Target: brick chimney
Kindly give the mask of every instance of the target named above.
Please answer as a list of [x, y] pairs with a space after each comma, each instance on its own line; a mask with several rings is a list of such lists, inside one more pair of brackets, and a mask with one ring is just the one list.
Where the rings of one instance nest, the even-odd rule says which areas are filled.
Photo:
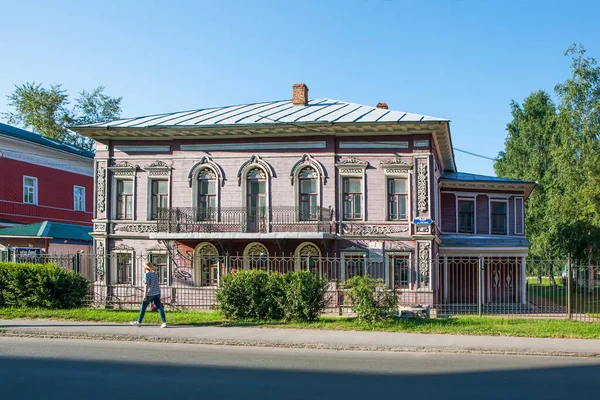
[[388, 109], [388, 107], [387, 103], [381, 102], [379, 102], [376, 106], [377, 108], [382, 109]]
[[293, 87], [292, 104], [297, 105], [305, 106], [308, 102], [308, 92], [309, 90], [307, 86], [303, 83], [298, 83], [293, 85]]

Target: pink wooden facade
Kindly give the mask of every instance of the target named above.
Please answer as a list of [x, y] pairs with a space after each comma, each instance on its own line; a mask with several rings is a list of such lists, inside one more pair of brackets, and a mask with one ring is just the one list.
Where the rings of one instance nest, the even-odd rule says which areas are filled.
[[[164, 255], [164, 260], [187, 255], [192, 287], [215, 284], [210, 271], [222, 271], [226, 266], [212, 266], [210, 257], [236, 256], [249, 257], [248, 267], [252, 268], [252, 257], [295, 257], [299, 259], [333, 257], [341, 260], [341, 269], [330, 278], [348, 279], [346, 265], [362, 257], [365, 271], [372, 265], [379, 265], [389, 286], [399, 288], [406, 303], [450, 302], [450, 285], [461, 285], [448, 266], [448, 259], [478, 256], [523, 258], [528, 252], [524, 235], [523, 203], [533, 187], [530, 183], [506, 180], [489, 182], [475, 176], [465, 177], [456, 173], [449, 134], [449, 121], [411, 115], [412, 120], [385, 120], [387, 109], [361, 107], [347, 112], [357, 119], [351, 122], [274, 123], [270, 124], [246, 123], [219, 125], [220, 119], [208, 126], [187, 125], [177, 126], [177, 121], [194, 117], [195, 113], [168, 115], [121, 121], [103, 126], [82, 126], [74, 130], [96, 140], [94, 229], [95, 245], [100, 265], [97, 279], [108, 284], [140, 284], [141, 273], [126, 273], [113, 255], [121, 254], [154, 258]], [[301, 174], [307, 167], [315, 183], [313, 192], [319, 217], [302, 218]], [[465, 197], [473, 201], [473, 233], [458, 233], [457, 201]], [[506, 235], [491, 235], [490, 205], [498, 200], [506, 204]], [[253, 199], [251, 179], [264, 182], [264, 191], [256, 195], [265, 210], [259, 225], [252, 209]], [[168, 191], [159, 213], [152, 204], [159, 197], [154, 181], [164, 181]], [[278, 107], [253, 105], [232, 110], [197, 111], [201, 114], [244, 116], [245, 107]], [[315, 113], [308, 104], [281, 105], [292, 113]], [[214, 213], [200, 212], [200, 204], [211, 195]], [[215, 189], [207, 198], [201, 188], [205, 181], [215, 181]], [[403, 268], [393, 266], [405, 262], [407, 266], [402, 279], [393, 275]], [[394, 205], [406, 200], [406, 212], [394, 211]], [[377, 116], [366, 122], [360, 120], [367, 114]], [[515, 245], [503, 239], [522, 238]], [[124, 182], [132, 187], [131, 192], [123, 192]], [[325, 100], [314, 104], [330, 107]], [[119, 208], [131, 203], [131, 211]], [[191, 122], [204, 123], [203, 119], [196, 118]], [[520, 276], [512, 282], [522, 285]], [[141, 265], [124, 267], [141, 269]]]

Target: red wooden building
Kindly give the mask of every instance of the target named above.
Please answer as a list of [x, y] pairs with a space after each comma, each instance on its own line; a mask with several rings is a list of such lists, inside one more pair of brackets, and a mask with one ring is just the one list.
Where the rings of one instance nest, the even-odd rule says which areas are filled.
[[31, 132], [0, 123], [0, 228], [46, 221], [92, 226], [93, 204], [93, 163], [94, 153], [74, 146], [67, 145]]

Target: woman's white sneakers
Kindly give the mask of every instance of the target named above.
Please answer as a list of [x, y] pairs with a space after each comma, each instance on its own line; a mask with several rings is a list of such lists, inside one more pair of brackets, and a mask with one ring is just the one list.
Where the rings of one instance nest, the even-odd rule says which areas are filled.
[[129, 323], [133, 326], [137, 326], [138, 328], [141, 324], [137, 321], [133, 321]]
[[166, 323], [161, 323], [163, 324], [159, 327], [163, 328], [166, 328], [167, 327], [167, 323], [165, 322]]

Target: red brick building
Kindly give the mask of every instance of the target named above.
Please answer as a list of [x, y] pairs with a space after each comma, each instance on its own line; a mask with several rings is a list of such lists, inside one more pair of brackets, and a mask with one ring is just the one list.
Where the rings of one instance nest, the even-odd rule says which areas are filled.
[[0, 228], [46, 221], [91, 226], [93, 211], [93, 163], [94, 153], [47, 138], [31, 132], [0, 123]]

